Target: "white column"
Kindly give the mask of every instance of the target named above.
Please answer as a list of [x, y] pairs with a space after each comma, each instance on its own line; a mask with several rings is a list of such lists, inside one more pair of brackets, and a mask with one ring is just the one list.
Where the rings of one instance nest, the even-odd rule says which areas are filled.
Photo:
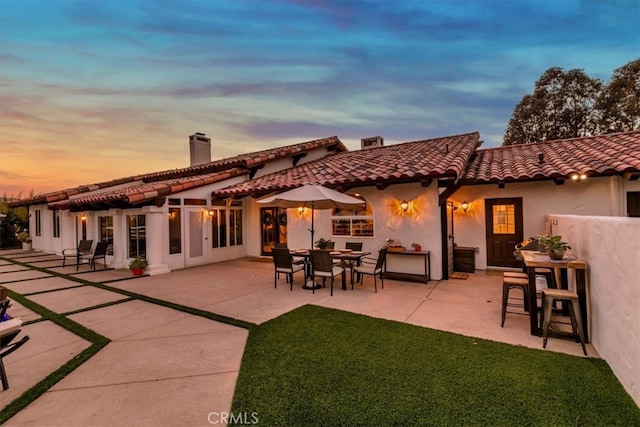
[[152, 206], [143, 207], [143, 212], [146, 216], [146, 239], [147, 259], [149, 264], [145, 272], [151, 275], [161, 274], [171, 272], [166, 263], [164, 255], [168, 253], [165, 247], [165, 237], [168, 232], [168, 221], [167, 214], [165, 209]]

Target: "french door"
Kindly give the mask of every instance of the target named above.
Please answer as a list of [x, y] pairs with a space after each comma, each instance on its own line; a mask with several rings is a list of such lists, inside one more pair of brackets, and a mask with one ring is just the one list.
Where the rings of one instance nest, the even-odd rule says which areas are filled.
[[207, 249], [206, 242], [207, 238], [204, 217], [205, 211], [200, 207], [195, 208], [185, 208], [187, 219], [185, 222], [187, 240], [186, 245], [185, 264], [189, 266], [203, 264], [207, 262]]

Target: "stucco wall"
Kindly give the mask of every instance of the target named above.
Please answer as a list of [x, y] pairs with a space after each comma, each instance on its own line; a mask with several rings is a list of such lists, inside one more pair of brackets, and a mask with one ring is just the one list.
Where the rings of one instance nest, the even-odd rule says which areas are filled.
[[571, 246], [574, 254], [587, 262], [588, 266], [587, 282], [590, 307], [590, 332], [592, 343], [602, 358], [606, 360], [620, 381], [636, 402], [640, 405], [640, 218], [605, 217], [568, 215], [548, 215], [552, 221], [552, 231], [554, 235], [561, 235]]
[[[374, 187], [360, 188], [356, 191], [365, 197], [372, 206], [374, 211], [375, 233], [374, 237], [331, 237], [331, 230], [330, 210], [322, 210], [316, 211], [314, 227], [315, 231], [314, 240], [321, 238], [330, 238], [336, 242], [336, 248], [343, 248], [346, 241], [362, 241], [364, 250], [369, 251], [375, 254], [386, 242], [388, 238], [399, 240], [407, 249], [411, 249], [411, 244], [415, 242], [421, 244], [423, 250], [431, 251], [431, 274], [433, 279], [440, 279], [442, 275], [441, 243], [440, 220], [438, 202], [438, 189], [434, 183], [426, 189], [418, 184], [393, 185], [383, 190], [379, 190]], [[294, 208], [289, 211], [288, 229], [289, 237], [288, 245], [292, 248], [300, 247], [305, 248], [309, 247], [311, 243], [310, 231], [311, 223], [310, 211], [302, 219]], [[410, 207], [407, 213], [402, 212], [399, 205], [402, 200], [410, 201]]]
[[479, 252], [476, 257], [476, 268], [483, 269], [487, 268], [486, 255], [486, 233], [484, 199], [522, 197], [523, 201], [524, 238], [541, 234], [545, 225], [544, 219], [547, 214], [565, 214], [611, 216], [626, 216], [626, 191], [640, 191], [640, 181], [626, 181], [618, 177], [606, 177], [604, 178], [591, 178], [579, 183], [568, 180], [562, 185], [557, 185], [550, 181], [522, 183], [509, 183], [501, 190], [497, 184], [461, 187], [450, 199], [457, 206], [464, 201], [471, 203], [467, 213], [458, 208], [454, 213], [455, 242], [460, 246], [479, 247]]

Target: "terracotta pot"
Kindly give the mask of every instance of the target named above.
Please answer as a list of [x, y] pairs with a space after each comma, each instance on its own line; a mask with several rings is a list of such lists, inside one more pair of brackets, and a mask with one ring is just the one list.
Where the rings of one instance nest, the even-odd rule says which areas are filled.
[[415, 246], [414, 248], [416, 252], [421, 252], [422, 249], [421, 246]]
[[143, 268], [134, 268], [133, 267], [132, 272], [134, 276], [139, 276], [143, 274], [144, 270]]

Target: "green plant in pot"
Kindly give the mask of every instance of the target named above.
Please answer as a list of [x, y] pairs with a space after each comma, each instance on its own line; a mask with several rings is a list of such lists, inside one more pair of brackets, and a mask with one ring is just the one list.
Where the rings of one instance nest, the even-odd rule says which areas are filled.
[[562, 236], [557, 235], [555, 236], [541, 236], [539, 239], [539, 243], [546, 247], [548, 252], [549, 257], [554, 260], [561, 260], [564, 256], [566, 251], [572, 247], [569, 244], [563, 241], [562, 240]]
[[132, 271], [134, 275], [142, 275], [144, 269], [148, 266], [148, 262], [145, 258], [141, 256], [138, 256], [132, 260], [129, 264], [129, 267]]
[[329, 239], [320, 238], [318, 241], [314, 242], [314, 245], [319, 249], [328, 249], [332, 248], [333, 241]]

